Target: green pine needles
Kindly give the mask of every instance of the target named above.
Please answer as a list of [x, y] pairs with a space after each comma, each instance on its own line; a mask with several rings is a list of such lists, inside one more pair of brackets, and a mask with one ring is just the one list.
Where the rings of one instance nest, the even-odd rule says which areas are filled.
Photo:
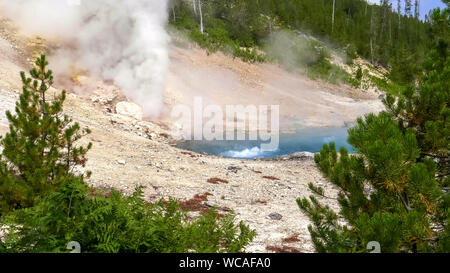
[[20, 100], [16, 103], [15, 114], [8, 111], [6, 114], [10, 124], [10, 131], [4, 138], [0, 138], [0, 144], [3, 148], [0, 157], [0, 215], [10, 210], [33, 206], [39, 197], [49, 194], [58, 186], [63, 183], [75, 166], [84, 166], [86, 162], [86, 154], [91, 147], [91, 143], [86, 147], [76, 146], [76, 142], [85, 135], [91, 132], [87, 129], [81, 129], [79, 124], [72, 121], [68, 116], [63, 114], [62, 107], [66, 97], [65, 90], [57, 97], [48, 98], [47, 93], [53, 83], [52, 71], [47, 69], [47, 63], [45, 56], [41, 56], [35, 63], [35, 67], [30, 72], [31, 78], [27, 77], [23, 71], [21, 75], [23, 88]]
[[[345, 148], [341, 148], [338, 155], [334, 142], [324, 146], [320, 153], [316, 155], [315, 160], [325, 177], [339, 189], [338, 201], [341, 209], [338, 213], [320, 203], [316, 196], [296, 200], [299, 206], [312, 220], [309, 230], [317, 252], [368, 252], [368, 242], [375, 241], [381, 244], [381, 252], [450, 252], [450, 204], [449, 185], [450, 155], [449, 151], [450, 137], [450, 57], [448, 24], [450, 12], [448, 7], [443, 11], [438, 10], [433, 13], [432, 22], [435, 45], [427, 56], [423, 74], [418, 85], [412, 84], [397, 97], [390, 95], [383, 101], [387, 110], [377, 115], [370, 114], [358, 119], [356, 127], [349, 129], [348, 142], [357, 150], [357, 155], [349, 155]], [[324, 198], [324, 190], [310, 185], [311, 190], [319, 196]]]

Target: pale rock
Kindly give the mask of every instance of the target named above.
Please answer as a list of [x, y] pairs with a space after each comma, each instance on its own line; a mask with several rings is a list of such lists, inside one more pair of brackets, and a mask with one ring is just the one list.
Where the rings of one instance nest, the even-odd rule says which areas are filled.
[[306, 152], [297, 152], [292, 154], [280, 156], [275, 159], [282, 160], [299, 160], [297, 159], [303, 160], [314, 159], [314, 153]]
[[142, 120], [143, 116], [143, 111], [141, 107], [135, 103], [122, 101], [122, 102], [117, 103], [116, 108], [116, 110], [117, 114], [134, 118], [138, 120]]

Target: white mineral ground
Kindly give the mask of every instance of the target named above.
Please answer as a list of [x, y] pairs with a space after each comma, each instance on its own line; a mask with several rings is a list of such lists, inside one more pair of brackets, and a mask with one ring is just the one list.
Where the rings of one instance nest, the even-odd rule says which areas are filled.
[[[88, 93], [84, 92], [70, 93], [65, 104], [65, 111], [84, 127], [88, 127], [93, 131], [83, 142], [91, 141], [94, 145], [88, 156], [89, 160], [86, 169], [92, 171], [93, 175], [87, 182], [92, 186], [105, 189], [115, 188], [130, 194], [138, 184], [145, 186], [145, 198], [150, 201], [171, 196], [183, 200], [192, 199], [196, 194], [211, 193], [206, 205], [217, 206], [221, 212], [234, 210], [238, 218], [257, 231], [258, 235], [245, 251], [254, 252], [268, 252], [267, 246], [286, 246], [294, 248], [301, 252], [314, 252], [307, 228], [310, 220], [298, 209], [296, 198], [307, 197], [312, 194], [306, 185], [310, 182], [325, 187], [326, 196], [336, 197], [337, 192], [323, 177], [312, 159], [284, 160], [240, 160], [188, 153], [171, 146], [167, 128], [168, 119], [157, 121], [139, 120], [115, 113], [115, 104], [126, 99], [113, 84], [85, 76], [63, 87], [69, 91], [90, 89]], [[315, 126], [341, 126], [368, 112], [376, 112], [383, 108], [376, 92], [371, 93], [345, 87], [339, 87], [311, 80], [301, 76], [287, 73], [275, 65], [265, 64], [249, 64], [217, 53], [208, 56], [202, 49], [171, 47], [171, 65], [167, 80], [167, 91], [164, 99], [168, 107], [177, 103], [191, 104], [194, 96], [204, 96], [205, 103], [228, 104], [279, 104], [285, 128]], [[34, 52], [44, 47], [41, 40], [31, 41], [13, 34], [6, 22], [0, 20], [0, 135], [7, 132], [8, 124], [4, 114], [5, 110], [13, 110], [21, 87], [19, 71], [29, 70], [29, 62]], [[319, 198], [321, 202], [338, 210], [336, 201], [329, 198]], [[222, 178], [230, 183], [211, 184], [206, 181], [210, 178]], [[279, 220], [273, 220], [268, 216], [272, 213], [278, 213], [283, 217]], [[284, 243], [283, 239], [297, 235], [298, 241]], [[268, 179], [263, 177], [275, 177], [279, 180]]]

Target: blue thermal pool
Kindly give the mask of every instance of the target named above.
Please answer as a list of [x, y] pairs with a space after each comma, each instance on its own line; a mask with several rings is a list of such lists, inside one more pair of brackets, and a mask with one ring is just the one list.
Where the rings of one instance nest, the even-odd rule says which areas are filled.
[[343, 146], [347, 148], [351, 152], [355, 152], [347, 142], [348, 132], [346, 127], [341, 128], [310, 128], [298, 130], [294, 133], [280, 135], [279, 148], [275, 151], [262, 151], [260, 148], [262, 141], [251, 141], [247, 140], [243, 141], [205, 141], [207, 140], [198, 141], [192, 140], [180, 142], [176, 147], [194, 152], [226, 157], [231, 158], [251, 159], [256, 158], [274, 158], [281, 155], [291, 154], [297, 152], [310, 152], [315, 153], [320, 151], [323, 145], [334, 141], [338, 150]]

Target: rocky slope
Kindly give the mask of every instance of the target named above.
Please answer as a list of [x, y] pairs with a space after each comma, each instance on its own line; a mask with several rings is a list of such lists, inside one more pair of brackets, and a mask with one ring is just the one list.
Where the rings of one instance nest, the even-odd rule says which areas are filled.
[[[169, 126], [170, 120], [142, 120], [137, 106], [128, 101], [114, 85], [92, 77], [82, 76], [63, 88], [70, 90], [80, 88], [91, 91], [77, 94], [70, 93], [65, 105], [65, 111], [84, 127], [88, 127], [93, 131], [83, 142], [91, 141], [94, 145], [88, 156], [89, 160], [85, 169], [94, 172], [88, 183], [95, 187], [107, 190], [113, 187], [130, 194], [137, 185], [145, 186], [145, 198], [150, 201], [172, 197], [180, 199], [183, 207], [199, 212], [215, 205], [221, 213], [235, 212], [238, 219], [244, 221], [259, 234], [246, 251], [253, 252], [282, 251], [312, 252], [313, 248], [307, 228], [309, 220], [298, 208], [295, 199], [311, 195], [307, 185], [309, 181], [325, 187], [327, 198], [322, 198], [322, 202], [338, 209], [334, 196], [338, 193], [323, 177], [310, 156], [288, 157], [275, 160], [239, 160], [203, 155], [177, 149], [171, 145]], [[301, 126], [318, 126], [342, 124], [366, 112], [380, 110], [377, 94], [361, 93], [353, 89], [329, 86], [296, 76], [290, 75], [273, 65], [249, 65], [219, 54], [210, 56], [198, 49], [179, 48], [173, 47], [171, 71], [168, 76], [166, 103], [168, 107], [177, 103], [187, 103], [195, 95], [205, 95], [210, 102], [233, 103], [263, 103], [277, 100], [283, 109], [282, 116], [291, 118]], [[42, 44], [12, 34], [4, 21], [0, 24], [0, 134], [7, 132], [7, 122], [3, 113], [7, 110], [13, 110], [20, 88], [19, 70], [29, 70], [29, 60]], [[223, 98], [225, 90], [215, 80], [228, 77], [234, 81], [235, 87]], [[206, 87], [195, 80], [202, 76], [209, 79]], [[193, 88], [183, 89], [183, 84], [188, 84], [192, 80]], [[301, 86], [301, 94], [296, 93]], [[50, 92], [60, 92], [54, 88]]]

